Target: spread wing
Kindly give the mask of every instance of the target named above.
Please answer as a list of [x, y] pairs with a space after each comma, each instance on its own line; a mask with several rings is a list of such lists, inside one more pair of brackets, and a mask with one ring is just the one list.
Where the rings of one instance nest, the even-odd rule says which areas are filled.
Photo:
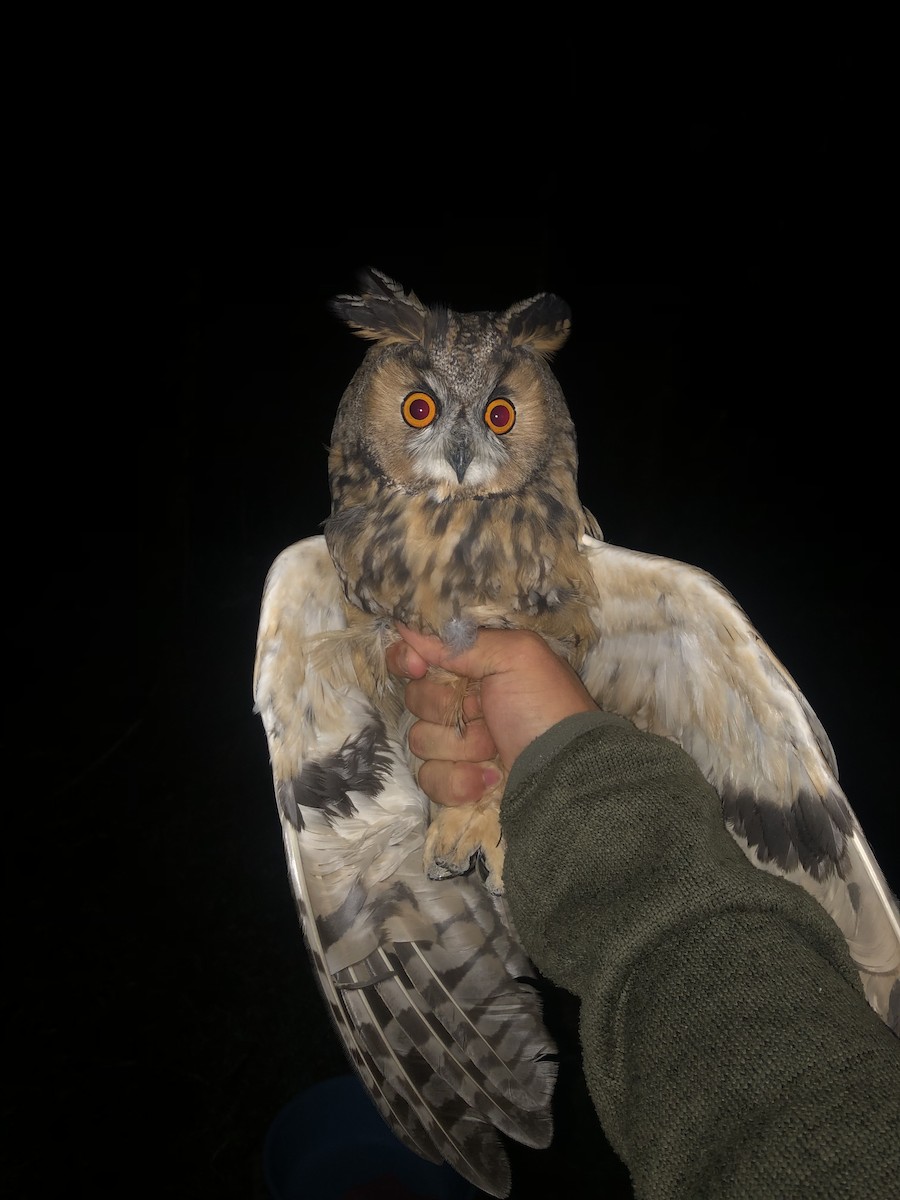
[[363, 688], [354, 669], [341, 589], [323, 537], [312, 537], [285, 550], [271, 567], [263, 596], [253, 694], [266, 731], [290, 879], [307, 947], [328, 1009], [350, 1059], [385, 1120], [406, 1144], [427, 1160], [448, 1162], [462, 1175], [493, 1196], [506, 1196], [510, 1186], [509, 1168], [498, 1130], [530, 1146], [545, 1147], [551, 1140], [550, 1102], [555, 1078], [554, 1047], [544, 1027], [531, 966], [518, 946], [502, 900], [487, 893], [476, 873], [435, 882], [425, 878], [422, 859], [429, 804], [411, 774], [399, 709], [374, 687]]
[[690, 753], [721, 796], [727, 827], [755, 865], [800, 884], [818, 900], [843, 931], [870, 1003], [896, 1034], [900, 1032], [900, 913], [895, 899], [840, 785], [833, 749], [820, 722], [796, 684], [725, 589], [706, 572], [683, 563], [617, 547], [586, 536], [582, 539], [601, 597], [596, 617], [600, 636], [581, 673], [599, 706], [629, 718], [638, 726], [676, 740]]

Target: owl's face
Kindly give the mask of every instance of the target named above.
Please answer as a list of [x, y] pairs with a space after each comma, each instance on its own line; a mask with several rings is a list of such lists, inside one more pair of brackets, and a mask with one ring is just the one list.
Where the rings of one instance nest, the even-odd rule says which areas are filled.
[[444, 309], [428, 309], [389, 281], [390, 296], [340, 297], [334, 306], [362, 335], [376, 340], [342, 398], [331, 441], [342, 462], [363, 462], [388, 485], [415, 494], [425, 492], [437, 501], [459, 496], [517, 494], [545, 469], [552, 448], [574, 440], [574, 429], [559, 385], [545, 359], [568, 335], [568, 308], [556, 297], [540, 296], [500, 313], [457, 313]]
[[489, 494], [520, 491], [545, 462], [548, 446], [570, 423], [557, 386], [544, 365], [526, 350], [502, 348], [486, 353], [483, 345], [466, 349], [392, 347], [373, 352], [347, 400], [360, 441], [381, 473], [392, 482], [410, 491], [429, 490], [437, 499], [459, 494]]

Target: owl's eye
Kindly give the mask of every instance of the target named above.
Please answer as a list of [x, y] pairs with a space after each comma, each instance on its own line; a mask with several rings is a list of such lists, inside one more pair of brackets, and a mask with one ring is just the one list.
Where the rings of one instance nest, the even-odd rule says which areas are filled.
[[402, 405], [402, 414], [406, 423], [415, 428], [423, 428], [431, 424], [438, 414], [438, 409], [435, 400], [426, 393], [420, 391], [416, 391], [409, 394], [405, 399]]
[[498, 435], [506, 434], [514, 425], [516, 418], [516, 412], [511, 402], [505, 399], [497, 399], [490, 401], [485, 410], [484, 419], [489, 428]]

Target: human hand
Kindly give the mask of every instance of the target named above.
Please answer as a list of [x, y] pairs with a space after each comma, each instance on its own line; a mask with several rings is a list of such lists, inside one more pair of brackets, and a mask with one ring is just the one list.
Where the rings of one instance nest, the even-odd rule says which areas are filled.
[[[449, 806], [476, 802], [501, 776], [492, 760], [498, 755], [508, 771], [523, 748], [564, 717], [598, 708], [573, 669], [537, 634], [521, 630], [480, 630], [472, 647], [454, 657], [438, 638], [397, 625], [400, 639], [387, 650], [387, 665], [392, 674], [408, 680], [404, 700], [410, 712], [419, 719], [409, 732], [409, 749], [423, 762], [417, 775], [420, 785], [432, 801]], [[453, 702], [453, 688], [425, 676], [429, 666], [438, 666], [453, 673], [480, 682], [480, 690], [467, 695], [464, 705], [465, 726], [461, 736], [450, 721]]]

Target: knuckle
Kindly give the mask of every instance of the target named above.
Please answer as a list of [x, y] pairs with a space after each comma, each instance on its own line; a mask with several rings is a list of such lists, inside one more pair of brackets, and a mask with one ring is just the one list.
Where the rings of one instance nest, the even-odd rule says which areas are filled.
[[419, 758], [424, 760], [430, 757], [427, 742], [425, 727], [422, 721], [417, 721], [410, 729], [408, 735], [408, 744], [411, 751]]
[[469, 764], [455, 764], [451, 772], [450, 783], [450, 790], [454, 801], [458, 804], [472, 803], [479, 799], [482, 792], [479, 780]]

